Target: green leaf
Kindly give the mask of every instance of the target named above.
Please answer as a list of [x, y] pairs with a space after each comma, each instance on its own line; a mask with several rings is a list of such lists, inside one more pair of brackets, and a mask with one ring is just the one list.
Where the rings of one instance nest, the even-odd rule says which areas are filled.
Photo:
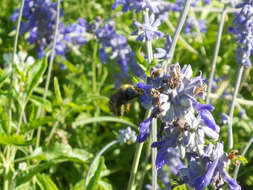
[[239, 156], [241, 157], [237, 157], [240, 162], [241, 162], [243, 166], [247, 164], [248, 162], [248, 160], [243, 156]]
[[36, 71], [33, 75], [31, 81], [31, 82], [28, 87], [27, 94], [29, 96], [30, 96], [35, 87], [39, 84], [41, 78], [45, 72], [47, 67], [47, 64], [48, 56], [45, 56], [45, 58], [41, 60], [39, 60], [37, 64], [38, 64], [38, 67]]
[[139, 48], [136, 54], [137, 61], [141, 64], [145, 61], [144, 57], [142, 56], [140, 52], [142, 52], [140, 50], [142, 49]]
[[76, 149], [78, 148], [72, 149], [69, 145], [56, 143], [53, 148], [44, 148], [40, 147], [34, 150], [34, 152], [29, 156], [25, 158], [28, 159], [34, 159], [40, 161], [47, 161], [61, 159], [61, 160], [77, 162], [85, 163], [89, 161], [92, 157], [92, 154], [91, 154], [86, 151], [82, 149]]
[[23, 146], [27, 146], [32, 144], [32, 141], [26, 141], [21, 135], [15, 134], [11, 135], [3, 134], [0, 133], [0, 144], [10, 145]]
[[26, 132], [33, 129], [37, 129], [40, 126], [45, 125], [52, 122], [54, 122], [57, 120], [54, 117], [50, 116], [43, 116], [45, 117], [41, 117], [37, 119], [35, 119], [29, 122], [26, 126], [26, 127], [21, 128], [22, 133], [23, 132]]
[[23, 184], [30, 180], [30, 179], [38, 173], [50, 167], [55, 164], [57, 163], [55, 161], [51, 161], [49, 162], [44, 163], [40, 164], [37, 164], [30, 166], [24, 171], [20, 172], [16, 178], [16, 185], [18, 186]]
[[52, 106], [51, 102], [45, 99], [44, 99], [41, 97], [33, 95], [32, 94], [29, 98], [29, 100], [33, 102], [33, 103], [37, 105], [41, 105], [47, 112], [52, 112]]
[[125, 124], [133, 127], [137, 129], [138, 127], [134, 124], [130, 122], [123, 119], [118, 118], [109, 116], [105, 116], [103, 117], [84, 118], [76, 121], [72, 123], [72, 125], [74, 128], [80, 126], [86, 125], [90, 123], [103, 122], [113, 122]]
[[70, 189], [72, 190], [84, 190], [84, 180], [82, 179], [74, 185], [75, 186]]
[[23, 184], [30, 180], [33, 176], [37, 175], [38, 173], [55, 165], [63, 162], [70, 161], [80, 163], [88, 162], [92, 157], [92, 155], [84, 150], [82, 149], [72, 149], [69, 145], [61, 144], [55, 144], [55, 146], [54, 147], [49, 149], [40, 147], [35, 150], [31, 155], [23, 158], [21, 159], [29, 160], [31, 159], [41, 161], [46, 161], [46, 162], [29, 166], [25, 171], [21, 171], [18, 175], [16, 179], [16, 184], [19, 185]]
[[44, 174], [40, 175], [42, 174], [37, 174], [37, 182], [39, 185], [41, 190], [58, 190], [57, 186], [56, 185], [49, 176], [48, 176]]
[[59, 85], [58, 79], [55, 77], [54, 78], [54, 87], [56, 98], [58, 104], [62, 104], [63, 101], [62, 98]]
[[101, 186], [104, 190], [113, 190], [113, 189], [112, 185], [104, 181], [100, 180], [98, 183], [100, 187]]
[[70, 72], [74, 73], [78, 73], [79, 72], [77, 68], [74, 66], [76, 65], [74, 65], [70, 62], [64, 59], [59, 56], [56, 58], [58, 58], [60, 62], [64, 64]]
[[5, 80], [6, 80], [9, 75], [9, 73], [2, 73], [0, 77], [0, 87]]
[[98, 186], [98, 183], [101, 177], [101, 173], [104, 167], [104, 159], [105, 158], [101, 157], [100, 158], [96, 160], [97, 164], [95, 163], [90, 175], [90, 177], [88, 179], [88, 183], [86, 181], [86, 184], [88, 184], [87, 188], [87, 190], [96, 190]]

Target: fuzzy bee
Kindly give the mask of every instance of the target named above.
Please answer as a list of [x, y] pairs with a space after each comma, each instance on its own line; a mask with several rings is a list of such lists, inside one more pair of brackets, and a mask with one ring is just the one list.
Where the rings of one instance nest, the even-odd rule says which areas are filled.
[[127, 109], [127, 112], [130, 108], [130, 104], [129, 102], [135, 98], [139, 97], [142, 93], [140, 89], [138, 89], [132, 85], [128, 84], [125, 84], [120, 87], [117, 92], [110, 97], [109, 106], [112, 113], [119, 116], [122, 116]]

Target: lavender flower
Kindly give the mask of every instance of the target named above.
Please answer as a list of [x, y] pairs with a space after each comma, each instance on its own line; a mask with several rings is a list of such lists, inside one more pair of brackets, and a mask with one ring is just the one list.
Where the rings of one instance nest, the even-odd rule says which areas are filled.
[[[51, 47], [54, 36], [55, 27], [56, 21], [56, 12], [57, 4], [48, 0], [25, 0], [24, 6], [23, 17], [27, 20], [21, 23], [21, 35], [29, 31], [28, 42], [35, 45], [39, 59], [45, 55], [45, 49]], [[84, 36], [88, 25], [84, 19], [79, 18], [79, 24], [73, 24], [69, 26], [65, 26], [64, 22], [60, 22], [59, 27], [59, 32], [57, 37], [56, 48], [56, 53], [64, 57], [67, 51], [69, 51], [68, 45], [83, 45], [86, 41], [85, 36]], [[18, 19], [18, 11], [20, 10], [16, 10], [10, 18], [10, 20], [14, 22]], [[64, 11], [60, 10], [60, 17], [63, 17], [63, 12]]]
[[[151, 118], [158, 117], [162, 120], [164, 127], [164, 135], [161, 142], [166, 144], [165, 148], [172, 147], [176, 148], [181, 151], [181, 157], [183, 158], [186, 151], [201, 151], [205, 143], [205, 137], [209, 137], [216, 141], [218, 140], [219, 134], [219, 127], [216, 123], [211, 113], [213, 111], [214, 107], [210, 105], [206, 105], [202, 104], [197, 101], [198, 97], [204, 99], [203, 94], [205, 87], [204, 80], [201, 75], [191, 78], [193, 73], [190, 66], [186, 65], [181, 69], [178, 63], [169, 68], [169, 73], [165, 74], [161, 68], [152, 70], [151, 73], [151, 77], [147, 77], [147, 83], [138, 83], [136, 87], [144, 92], [140, 97], [141, 104], [146, 109], [153, 109], [149, 119], [141, 123], [140, 128], [140, 132], [138, 142], [144, 142], [149, 134], [149, 126]], [[163, 151], [158, 152], [158, 160], [166, 160]], [[162, 167], [161, 161], [158, 161], [158, 167]]]
[[204, 153], [201, 157], [194, 155], [188, 156], [189, 164], [189, 168], [182, 168], [179, 172], [180, 177], [184, 180], [184, 182], [195, 188], [197, 190], [204, 190], [208, 186], [212, 184], [216, 189], [221, 189], [224, 184], [224, 182], [228, 183], [230, 190], [240, 190], [241, 188], [236, 182], [236, 181], [229, 176], [226, 170], [226, 168], [229, 162], [228, 156], [224, 152], [222, 143], [217, 143], [214, 149], [211, 143], [206, 149]]
[[[117, 79], [117, 87], [121, 84], [123, 79], [128, 77], [127, 73], [131, 70], [135, 75], [141, 78], [143, 78], [145, 75], [144, 71], [140, 68], [136, 62], [136, 56], [132, 51], [131, 47], [128, 45], [127, 40], [125, 37], [119, 34], [115, 31], [115, 23], [113, 22], [108, 22], [104, 24], [104, 26], [100, 28], [96, 31], [96, 35], [98, 39], [100, 44], [102, 44], [102, 46], [99, 50], [100, 58], [102, 62], [102, 63], [106, 63], [108, 59], [108, 57], [112, 60], [116, 60], [117, 62], [121, 67], [122, 73], [116, 77]], [[111, 53], [110, 57], [108, 56], [107, 49], [111, 49]]]
[[135, 131], [134, 131], [129, 127], [128, 127], [125, 129], [119, 130], [119, 138], [120, 142], [125, 143], [131, 142], [135, 142], [136, 140], [136, 135]]
[[158, 12], [158, 8], [157, 8], [160, 2], [155, 0], [151, 1], [152, 0], [115, 0], [115, 1], [112, 7], [113, 11], [115, 9], [121, 4], [123, 5], [122, 7], [122, 11], [124, 12], [134, 10], [136, 11], [136, 13], [140, 12], [142, 10], [150, 9], [148, 10], [152, 13], [156, 13]]
[[138, 23], [140, 22], [134, 21], [133, 24], [134, 26], [137, 30], [132, 33], [132, 35], [137, 35], [139, 36], [135, 39], [138, 41], [149, 41], [155, 38], [161, 38], [163, 37], [163, 33], [157, 29], [159, 28], [158, 27], [161, 23], [159, 19], [155, 20], [155, 15], [153, 14], [151, 14], [150, 19], [149, 17], [150, 23], [149, 25]]
[[156, 52], [158, 52], [154, 54], [154, 57], [158, 59], [167, 59], [168, 57], [169, 48], [170, 48], [172, 41], [171, 37], [169, 35], [165, 35], [164, 49], [162, 48], [156, 48]]
[[[185, 34], [188, 35], [196, 36], [197, 34], [196, 30], [195, 32], [196, 28], [197, 27], [199, 27], [200, 31], [200, 32], [205, 34], [206, 32], [206, 21], [204, 20], [196, 20], [196, 21], [192, 18], [188, 18], [185, 24], [184, 31]], [[198, 25], [199, 26], [196, 26], [196, 22]]]
[[238, 46], [236, 54], [236, 58], [239, 64], [244, 66], [247, 67], [251, 66], [251, 64], [250, 57], [253, 51], [252, 46], [253, 48], [253, 34], [252, 36], [253, 28], [253, 18], [252, 14], [253, 10], [253, 1], [251, 0], [244, 0], [243, 2], [239, 3], [236, 7], [241, 9], [240, 13], [235, 13], [236, 16], [233, 23], [235, 25], [232, 27], [230, 27], [230, 32], [235, 35], [236, 35], [236, 40], [238, 44]]

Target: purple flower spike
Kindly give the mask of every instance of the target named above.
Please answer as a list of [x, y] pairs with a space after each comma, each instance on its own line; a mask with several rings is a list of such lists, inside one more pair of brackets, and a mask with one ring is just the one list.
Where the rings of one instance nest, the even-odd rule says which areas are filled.
[[250, 56], [252, 55], [253, 49], [253, 40], [252, 42], [253, 37], [252, 33], [253, 21], [252, 23], [253, 16], [252, 11], [253, 13], [253, 0], [244, 0], [235, 7], [237, 8], [241, 8], [241, 9], [240, 13], [236, 13], [235, 12], [236, 16], [233, 23], [235, 25], [232, 27], [230, 27], [230, 32], [236, 36], [236, 40], [238, 44], [236, 55], [237, 62], [241, 65], [247, 67], [251, 66]]
[[[37, 51], [38, 57], [41, 58], [45, 55], [44, 49], [52, 47], [53, 37], [54, 39], [54, 33], [56, 25], [56, 21], [57, 3], [53, 2], [50, 0], [25, 0], [24, 5], [23, 16], [26, 20], [23, 22], [21, 22], [21, 26], [20, 30], [21, 34], [29, 32], [29, 36], [27, 40], [29, 43], [34, 44]], [[60, 21], [58, 31], [56, 42], [56, 50], [55, 48], [56, 53], [64, 58], [66, 53], [70, 50], [69, 46], [74, 47], [72, 46], [77, 46], [82, 45], [86, 43], [86, 38], [84, 37], [86, 30], [88, 26], [87, 22], [83, 19], [79, 18], [79, 23], [74, 23], [69, 26], [65, 26], [65, 24]], [[11, 21], [15, 22], [18, 18], [19, 10], [16, 9], [10, 18]], [[63, 14], [62, 8], [60, 11], [60, 18]]]
[[152, 119], [152, 117], [149, 117], [148, 119], [140, 123], [139, 129], [139, 133], [137, 137], [137, 141], [140, 143], [144, 142], [145, 141], [147, 137], [150, 133], [149, 127]]

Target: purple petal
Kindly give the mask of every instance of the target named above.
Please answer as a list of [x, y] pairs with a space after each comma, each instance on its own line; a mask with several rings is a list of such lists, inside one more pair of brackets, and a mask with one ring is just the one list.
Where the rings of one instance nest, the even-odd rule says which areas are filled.
[[140, 123], [139, 130], [140, 131], [137, 137], [137, 141], [140, 143], [145, 141], [148, 135], [150, 134], [149, 127], [150, 124], [152, 119], [150, 116], [148, 119]]

